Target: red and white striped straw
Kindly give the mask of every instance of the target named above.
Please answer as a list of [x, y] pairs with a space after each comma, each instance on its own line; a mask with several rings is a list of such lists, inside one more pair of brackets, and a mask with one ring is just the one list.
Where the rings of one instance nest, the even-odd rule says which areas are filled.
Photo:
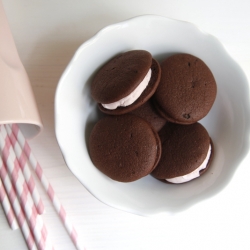
[[44, 212], [44, 206], [40, 196], [35, 185], [35, 182], [31, 174], [28, 164], [26, 155], [23, 153], [19, 145], [16, 140], [15, 136], [13, 135], [11, 130], [9, 126], [3, 125], [2, 126], [2, 130], [4, 138], [9, 141], [9, 139], [11, 143], [15, 152], [15, 154], [20, 166], [27, 185], [31, 194], [38, 213], [41, 214]]
[[41, 182], [48, 195], [54, 206], [54, 207], [62, 221], [74, 244], [78, 250], [87, 249], [80, 244], [78, 236], [76, 231], [68, 216], [65, 211], [65, 210], [60, 201], [56, 195], [52, 187], [44, 173], [39, 163], [36, 159], [31, 150], [26, 140], [18, 126], [16, 124], [12, 124], [11, 129], [20, 145], [20, 146], [25, 153], [30, 162], [30, 163], [34, 170], [37, 176]]
[[27, 221], [23, 213], [23, 211], [17, 198], [16, 194], [15, 189], [14, 189], [9, 177], [5, 166], [3, 162], [1, 156], [0, 158], [0, 175], [1, 179], [9, 198], [13, 208], [20, 227], [24, 236], [26, 242], [29, 249], [30, 250], [37, 250], [33, 235], [27, 223]]
[[12, 208], [9, 200], [4, 187], [0, 177], [0, 200], [4, 211], [6, 215], [6, 217], [10, 226], [12, 230], [15, 230], [19, 228]]
[[41, 250], [53, 249], [53, 248], [49, 241], [48, 236], [47, 230], [43, 222], [42, 218], [38, 215], [34, 204], [28, 189], [27, 185], [21, 172], [19, 169], [20, 167], [18, 162], [15, 158], [15, 155], [12, 146], [8, 144], [8, 140], [2, 136], [2, 128], [0, 125], [0, 146], [3, 156], [4, 160], [6, 163], [7, 169], [10, 176], [17, 192], [18, 197], [21, 204], [23, 208], [31, 230], [33, 232], [37, 246]]

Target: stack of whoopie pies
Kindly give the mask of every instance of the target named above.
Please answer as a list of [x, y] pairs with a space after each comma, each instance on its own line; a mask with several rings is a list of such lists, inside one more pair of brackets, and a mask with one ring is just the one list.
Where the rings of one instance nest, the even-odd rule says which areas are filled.
[[207, 115], [215, 100], [217, 89], [215, 80], [210, 70], [202, 60], [189, 54], [176, 54], [167, 58], [161, 65], [145, 50], [133, 50], [120, 54], [113, 58], [102, 67], [93, 78], [91, 89], [92, 98], [97, 102], [101, 111], [107, 115], [96, 123], [91, 133], [89, 143], [89, 151], [93, 164], [102, 172], [114, 180], [124, 182], [129, 182], [137, 180], [149, 174], [158, 179], [167, 183], [184, 183], [198, 177], [208, 169], [212, 158], [214, 149], [212, 141], [207, 131], [198, 121]]

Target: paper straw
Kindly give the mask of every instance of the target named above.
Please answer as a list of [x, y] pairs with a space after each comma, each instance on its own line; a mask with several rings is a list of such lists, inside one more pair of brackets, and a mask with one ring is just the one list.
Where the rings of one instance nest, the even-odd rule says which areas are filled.
[[6, 192], [7, 193], [13, 208], [20, 227], [23, 234], [29, 250], [37, 250], [34, 239], [33, 235], [28, 225], [22, 209], [17, 198], [16, 193], [13, 187], [4, 164], [1, 157], [0, 158], [0, 174], [1, 180], [4, 185]]
[[39, 163], [36, 159], [31, 150], [28, 143], [27, 142], [21, 131], [17, 125], [18, 124], [11, 124], [11, 129], [24, 152], [29, 160], [31, 165], [35, 172], [37, 176], [41, 182], [49, 197], [52, 202], [54, 207], [62, 221], [75, 246], [78, 250], [87, 249], [80, 244], [77, 233], [70, 219], [66, 213], [64, 208], [55, 193], [52, 186], [51, 185], [43, 172], [43, 171]]
[[35, 182], [31, 174], [28, 164], [26, 155], [23, 153], [20, 147], [12, 133], [10, 127], [6, 125], [2, 125], [2, 129], [3, 135], [6, 140], [10, 140], [11, 143], [15, 152], [16, 158], [17, 158], [27, 185], [31, 194], [38, 213], [41, 214], [44, 212], [44, 206], [40, 196], [35, 185]]
[[43, 222], [42, 218], [38, 215], [33, 201], [30, 194], [26, 183], [22, 174], [19, 170], [20, 167], [18, 162], [15, 158], [15, 154], [11, 145], [8, 145], [8, 141], [2, 135], [2, 127], [0, 126], [1, 133], [0, 134], [0, 148], [1, 148], [4, 160], [5, 160], [8, 172], [12, 179], [12, 183], [14, 184], [20, 202], [23, 208], [28, 222], [31, 230], [33, 232], [36, 243], [39, 249], [42, 250], [53, 249], [48, 238], [47, 230]]
[[9, 200], [4, 187], [2, 182], [0, 178], [0, 200], [4, 211], [9, 224], [11, 229], [14, 230], [18, 229], [19, 228], [12, 208]]

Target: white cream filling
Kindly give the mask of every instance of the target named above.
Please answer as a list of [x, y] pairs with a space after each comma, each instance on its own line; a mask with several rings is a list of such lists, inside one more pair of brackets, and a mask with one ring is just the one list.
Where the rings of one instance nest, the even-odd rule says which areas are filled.
[[127, 96], [118, 101], [112, 103], [106, 104], [102, 104], [103, 107], [107, 109], [112, 110], [116, 109], [118, 107], [125, 107], [132, 104], [133, 103], [139, 98], [142, 93], [146, 88], [147, 87], [151, 77], [152, 71], [150, 68], [148, 72], [146, 75], [143, 80], [136, 88], [136, 89]]
[[187, 182], [191, 180], [200, 176], [200, 171], [206, 168], [208, 162], [211, 154], [211, 145], [210, 143], [207, 155], [205, 159], [201, 165], [196, 169], [192, 172], [186, 175], [181, 176], [168, 179], [165, 180], [172, 183], [182, 183]]

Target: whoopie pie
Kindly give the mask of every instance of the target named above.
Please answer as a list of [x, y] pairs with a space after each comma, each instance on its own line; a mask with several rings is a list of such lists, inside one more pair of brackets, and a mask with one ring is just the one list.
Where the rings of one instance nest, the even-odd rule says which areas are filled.
[[148, 101], [138, 108], [132, 111], [131, 113], [140, 117], [144, 119], [154, 128], [156, 132], [159, 132], [161, 129], [166, 123], [166, 119], [165, 119], [159, 115], [154, 106], [152, 99], [148, 100]]
[[176, 54], [164, 60], [161, 65], [161, 78], [160, 83], [155, 93], [154, 98], [157, 110], [164, 118], [173, 123], [184, 124], [191, 124], [197, 122], [208, 114], [216, 98], [217, 88], [215, 79], [211, 71], [205, 63], [201, 59], [189, 54]]
[[94, 77], [91, 86], [91, 96], [98, 104], [101, 111], [107, 114], [114, 115], [119, 115], [127, 113], [137, 108], [147, 101], [155, 92], [160, 80], [161, 73], [161, 69], [159, 64], [148, 51], [142, 50], [132, 50], [127, 52], [117, 55], [100, 68]]
[[151, 174], [154, 177], [165, 182], [174, 183], [178, 184], [190, 181], [198, 177], [206, 171], [209, 167], [213, 157], [214, 150], [212, 141], [206, 129], [200, 123], [196, 123], [189, 125], [182, 125], [170, 123], [166, 123], [166, 125], [160, 130], [159, 135], [162, 145], [162, 155], [160, 160], [158, 164]]
[[129, 182], [137, 180], [151, 173], [158, 163], [161, 156], [161, 143], [158, 135], [152, 127], [143, 119], [137, 116], [130, 114], [126, 114], [118, 116], [107, 116], [98, 121], [95, 125], [91, 133], [89, 141], [89, 153], [93, 163], [99, 170], [112, 179], [121, 182]]

